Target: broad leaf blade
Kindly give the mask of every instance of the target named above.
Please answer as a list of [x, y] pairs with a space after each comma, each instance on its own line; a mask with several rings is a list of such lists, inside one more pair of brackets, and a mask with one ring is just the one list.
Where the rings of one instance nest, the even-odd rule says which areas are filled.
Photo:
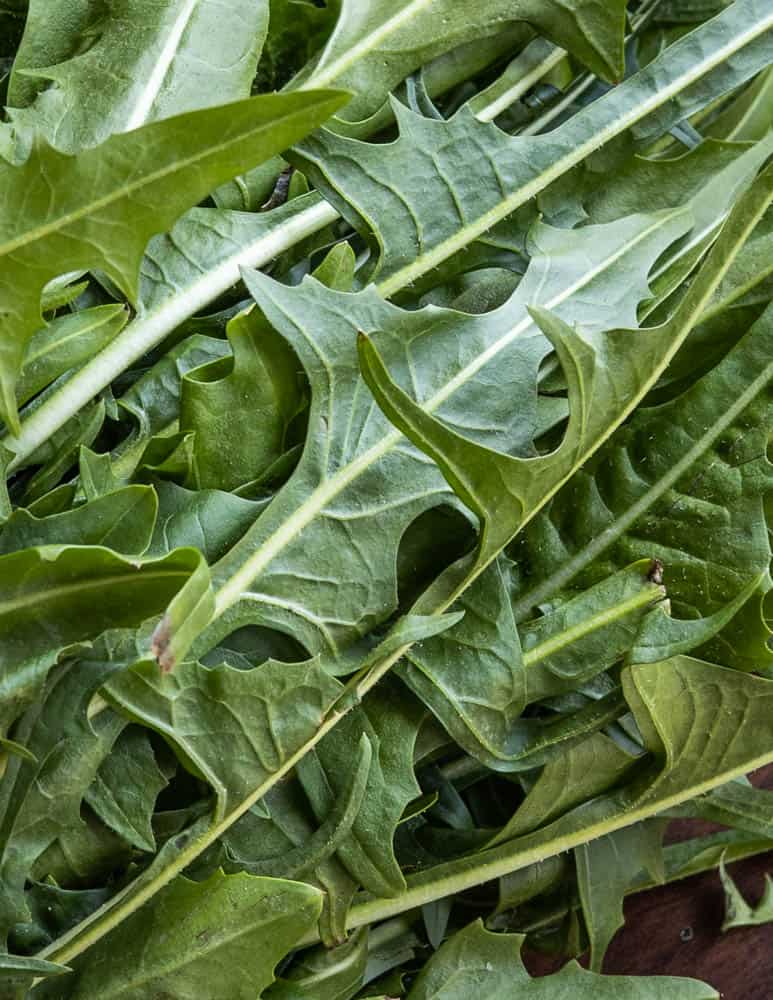
[[0, 300], [2, 331], [0, 355], [0, 388], [2, 411], [14, 430], [17, 426], [13, 388], [26, 345], [39, 323], [39, 299], [45, 284], [61, 272], [100, 266], [132, 300], [136, 298], [138, 269], [144, 247], [152, 234], [168, 229], [182, 211], [204, 198], [217, 183], [287, 146], [328, 117], [344, 100], [340, 94], [312, 93], [255, 98], [218, 109], [193, 112], [110, 139], [97, 148], [73, 157], [63, 156], [40, 140], [22, 166], [0, 165], [0, 205], [24, 205], [21, 213], [8, 212], [0, 226], [0, 250], [5, 279]]
[[[16, 57], [8, 95], [11, 119], [17, 127], [35, 129], [63, 153], [97, 145], [113, 134], [133, 130], [151, 121], [248, 97], [268, 23], [268, 0], [239, 0], [229, 3], [227, 11], [205, 0], [186, 0], [182, 3], [131, 0], [120, 9], [102, 11], [90, 0], [31, 0], [24, 37]], [[75, 53], [92, 31], [97, 36], [85, 52]]]
[[88, 961], [75, 965], [75, 986], [70, 995], [73, 1000], [99, 997], [142, 1000], [154, 994], [182, 1000], [205, 993], [214, 1000], [254, 1000], [274, 979], [274, 967], [317, 920], [323, 898], [318, 890], [302, 883], [217, 873], [201, 884], [180, 878], [160, 892], [153, 901], [88, 953]]

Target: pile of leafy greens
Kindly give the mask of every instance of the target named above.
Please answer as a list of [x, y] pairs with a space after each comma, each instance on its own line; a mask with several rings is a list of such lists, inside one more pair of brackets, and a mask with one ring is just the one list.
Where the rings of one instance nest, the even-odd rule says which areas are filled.
[[[275, 1000], [444, 997], [697, 1000], [718, 994], [690, 979], [606, 977], [600, 970], [628, 894], [773, 848], [773, 797], [745, 777], [773, 759], [769, 506], [773, 302], [773, 7], [762, 0], [230, 0], [0, 0], [0, 466], [0, 996], [7, 998]], [[591, 961], [534, 979], [521, 959], [521, 946]], [[664, 831], [674, 816], [713, 820], [720, 832], [670, 844]], [[722, 868], [736, 924], [771, 918], [747, 906]]]

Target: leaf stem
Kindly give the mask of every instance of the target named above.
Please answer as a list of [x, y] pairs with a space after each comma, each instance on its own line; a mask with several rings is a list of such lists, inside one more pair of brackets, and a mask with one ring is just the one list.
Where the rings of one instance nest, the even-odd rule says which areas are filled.
[[[697, 785], [663, 799], [656, 799], [633, 808], [622, 810], [616, 815], [545, 842], [539, 842], [513, 854], [514, 842], [508, 842], [478, 854], [474, 859], [464, 858], [437, 866], [442, 874], [433, 876], [434, 868], [409, 877], [407, 891], [398, 897], [364, 899], [354, 904], [349, 912], [346, 925], [349, 930], [395, 916], [439, 899], [471, 889], [579, 846], [587, 842], [655, 816], [746, 773], [773, 762], [773, 749], [755, 759], [729, 771], [725, 771]], [[319, 938], [309, 935], [300, 945], [313, 944]], [[534, 839], [532, 834], [522, 840]]]

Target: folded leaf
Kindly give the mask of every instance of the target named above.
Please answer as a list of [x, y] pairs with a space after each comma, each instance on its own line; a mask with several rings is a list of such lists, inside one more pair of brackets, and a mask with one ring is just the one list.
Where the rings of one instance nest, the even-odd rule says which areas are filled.
[[155, 491], [148, 486], [129, 486], [68, 511], [40, 518], [18, 507], [0, 529], [0, 554], [5, 555], [26, 549], [57, 544], [103, 546], [123, 555], [142, 555], [147, 548], [155, 525], [158, 503]]
[[[660, 558], [675, 619], [721, 613], [728, 603], [745, 594], [750, 614], [720, 624], [720, 634], [705, 647], [719, 661], [746, 667], [765, 662], [767, 633], [760, 616], [760, 599], [770, 586], [768, 574], [770, 551], [763, 503], [772, 475], [763, 450], [771, 410], [766, 391], [773, 373], [770, 357], [773, 340], [773, 310], [769, 307], [724, 360], [683, 394], [662, 406], [641, 410], [557, 496], [547, 512], [530, 524], [513, 552], [523, 573], [515, 614], [520, 617], [567, 585], [586, 585], [620, 564], [644, 555]], [[647, 644], [660, 642], [652, 631], [633, 656], [650, 656]], [[759, 596], [749, 601], [749, 584]]]
[[537, 766], [552, 747], [560, 747], [613, 719], [616, 711], [614, 699], [608, 716], [606, 706], [556, 725], [521, 717], [526, 705], [574, 689], [619, 661], [634, 643], [639, 625], [664, 592], [649, 576], [651, 561], [645, 560], [609, 578], [520, 629], [520, 636], [512, 613], [510, 570], [501, 560], [492, 564], [459, 599], [458, 607], [466, 613], [461, 621], [441, 635], [412, 648], [395, 668], [398, 674], [437, 716], [457, 743], [487, 766], [497, 770], [515, 770]]
[[29, 915], [23, 891], [34, 866], [45, 852], [68, 838], [78, 839], [86, 829], [81, 810], [84, 797], [98, 770], [125, 724], [125, 720], [110, 711], [91, 721], [88, 716], [89, 703], [106, 676], [117, 666], [95, 660], [70, 662], [61, 668], [47, 685], [45, 698], [26, 712], [17, 727], [17, 735], [35, 756], [35, 762], [16, 757], [9, 758], [3, 776], [0, 798], [0, 826], [3, 834], [0, 852], [0, 937], [4, 942], [15, 924], [29, 920]]

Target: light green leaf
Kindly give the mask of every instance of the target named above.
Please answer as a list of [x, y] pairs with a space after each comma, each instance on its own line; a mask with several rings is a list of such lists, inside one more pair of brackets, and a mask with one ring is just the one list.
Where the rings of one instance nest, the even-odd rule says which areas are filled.
[[95, 307], [57, 317], [48, 325], [33, 335], [28, 345], [16, 390], [18, 405], [22, 405], [66, 371], [80, 366], [111, 341], [124, 327], [128, 319], [128, 313], [124, 306], [115, 304]]
[[[401, 134], [393, 143], [363, 143], [321, 129], [297, 147], [291, 156], [344, 217], [367, 236], [381, 255], [371, 275], [388, 297], [405, 288], [471, 243], [609, 141], [663, 106], [662, 129], [679, 120], [667, 95], [680, 92], [722, 65], [742, 83], [770, 61], [764, 33], [773, 21], [758, 0], [739, 0], [718, 17], [676, 42], [646, 68], [613, 89], [545, 136], [509, 136], [490, 124], [481, 123], [465, 105], [448, 121], [425, 119], [395, 103], [394, 107]], [[738, 61], [724, 62], [731, 50], [738, 53]], [[433, 199], [424, 197], [428, 184], [432, 184]]]
[[293, 142], [330, 115], [345, 99], [340, 94], [311, 93], [255, 98], [222, 108], [193, 112], [109, 139], [98, 148], [68, 158], [39, 141], [24, 164], [14, 167], [0, 164], [0, 205], [24, 205], [23, 213], [7, 213], [0, 228], [0, 258], [4, 259], [5, 280], [0, 305], [3, 328], [0, 374], [2, 409], [13, 430], [18, 430], [13, 387], [27, 344], [39, 323], [40, 295], [46, 283], [64, 271], [100, 266], [131, 300], [136, 299], [138, 266], [149, 236], [169, 228], [180, 213], [204, 197], [216, 184]]
[[35, 129], [57, 148], [66, 153], [97, 145], [113, 134], [130, 131], [152, 121], [248, 97], [268, 24], [268, 0], [230, 0], [226, 9], [205, 0], [185, 0], [181, 3], [131, 0], [118, 9], [103, 9], [93, 0], [31, 0], [24, 37], [16, 58], [8, 95], [11, 120], [17, 127]]
[[568, 3], [540, 3], [533, 0], [483, 0], [472, 7], [460, 7], [451, 0], [371, 0], [364, 9], [354, 0], [342, 0], [341, 16], [322, 54], [295, 80], [307, 86], [337, 86], [354, 91], [357, 96], [345, 113], [347, 118], [356, 121], [377, 111], [387, 94], [415, 69], [442, 53], [466, 41], [501, 31], [509, 22], [521, 20], [529, 22], [541, 33], [569, 49], [600, 75], [608, 79], [619, 79], [623, 69], [624, 4], [617, 0], [601, 8], [588, 0], [572, 0]]
[[709, 986], [690, 979], [667, 977], [642, 978], [617, 976], [602, 976], [582, 968], [575, 962], [569, 963], [554, 975], [532, 979], [523, 964], [520, 952], [524, 937], [517, 935], [495, 934], [485, 930], [481, 922], [476, 922], [460, 931], [441, 947], [421, 972], [408, 993], [408, 1000], [465, 1000], [474, 990], [491, 1000], [509, 1000], [515, 995], [526, 1000], [590, 1000], [597, 997], [614, 1000], [694, 1000], [717, 1000], [719, 994]]
[[306, 884], [241, 875], [227, 876], [217, 872], [202, 884], [179, 878], [162, 891], [146, 906], [89, 952], [88, 961], [74, 964], [76, 980], [69, 995], [70, 1000], [84, 1000], [95, 997], [145, 1000], [152, 995], [163, 995], [171, 1000], [185, 1000], [205, 994], [213, 1000], [252, 1000], [273, 982], [275, 966], [318, 919], [323, 898], [318, 890]]
[[722, 925], [723, 932], [739, 927], [756, 926], [773, 922], [773, 879], [770, 875], [766, 875], [764, 893], [756, 907], [752, 907], [748, 904], [727, 872], [725, 866], [724, 856], [719, 865], [720, 876], [725, 893], [725, 918]]

